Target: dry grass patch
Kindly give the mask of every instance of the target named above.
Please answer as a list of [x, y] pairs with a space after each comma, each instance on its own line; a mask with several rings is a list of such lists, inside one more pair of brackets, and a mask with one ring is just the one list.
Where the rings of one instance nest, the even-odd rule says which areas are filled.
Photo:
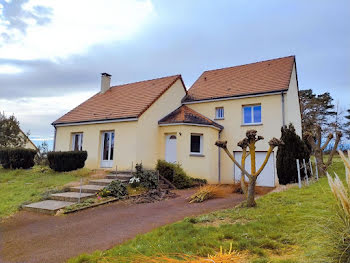
[[228, 196], [231, 192], [232, 194], [232, 187], [227, 185], [204, 185], [206, 186], [201, 186], [198, 191], [189, 198], [189, 203], [198, 203], [202, 202], [206, 200], [217, 198], [222, 198]]

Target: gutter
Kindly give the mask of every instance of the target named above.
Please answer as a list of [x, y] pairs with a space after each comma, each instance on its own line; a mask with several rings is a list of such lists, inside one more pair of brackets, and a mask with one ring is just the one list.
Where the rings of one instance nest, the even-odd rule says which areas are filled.
[[55, 125], [54, 128], [55, 129], [54, 132], [54, 138], [53, 147], [53, 151], [55, 151], [56, 145], [56, 141], [57, 129]]
[[281, 97], [282, 113], [282, 126], [285, 126], [285, 103], [284, 92], [281, 92]]
[[[222, 148], [218, 147], [218, 182], [220, 185], [221, 181], [221, 149]], [[221, 138], [221, 134], [222, 130], [221, 129], [218, 133], [218, 140], [222, 139]]]

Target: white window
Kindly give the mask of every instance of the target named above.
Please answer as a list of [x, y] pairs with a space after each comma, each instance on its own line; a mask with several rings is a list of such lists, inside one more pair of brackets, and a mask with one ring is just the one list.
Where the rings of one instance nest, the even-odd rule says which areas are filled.
[[191, 154], [198, 155], [202, 155], [203, 153], [203, 135], [201, 134], [191, 134], [190, 151]]
[[260, 124], [262, 123], [261, 114], [261, 105], [252, 105], [250, 106], [244, 106], [243, 109], [243, 124], [248, 124], [246, 125], [255, 124]]
[[73, 133], [72, 136], [72, 151], [82, 151], [83, 137], [83, 133]]
[[218, 119], [224, 119], [224, 108], [222, 107], [218, 107], [217, 109], [216, 107], [216, 111], [215, 118]]

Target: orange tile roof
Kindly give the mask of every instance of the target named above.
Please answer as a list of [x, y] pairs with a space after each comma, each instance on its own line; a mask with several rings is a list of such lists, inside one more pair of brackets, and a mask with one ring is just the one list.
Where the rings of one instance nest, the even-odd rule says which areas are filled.
[[215, 122], [201, 114], [188, 107], [184, 105], [183, 105], [178, 108], [163, 118], [157, 123], [162, 124], [194, 124], [207, 125], [214, 126], [220, 129], [223, 129], [223, 126]]
[[144, 112], [168, 89], [179, 79], [182, 81], [181, 75], [176, 75], [167, 77], [121, 85], [115, 86], [112, 87], [103, 94], [98, 93], [75, 108], [55, 121], [52, 125], [59, 124], [94, 121], [110, 120], [130, 118], [137, 118]]
[[245, 95], [265, 93], [288, 90], [291, 74], [295, 60], [294, 56], [286, 57], [238, 66], [214, 70], [206, 71], [200, 76], [188, 91], [188, 94], [184, 100], [185, 102], [192, 101], [241, 96]]

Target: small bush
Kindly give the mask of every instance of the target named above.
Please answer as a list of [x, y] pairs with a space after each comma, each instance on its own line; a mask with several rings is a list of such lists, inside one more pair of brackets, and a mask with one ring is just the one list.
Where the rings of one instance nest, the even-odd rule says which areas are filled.
[[109, 185], [104, 188], [109, 194], [107, 195], [115, 197], [119, 199], [123, 198], [123, 197], [128, 195], [128, 192], [126, 186], [119, 180], [114, 180], [116, 181], [112, 181]]
[[[298, 176], [296, 164], [296, 159], [303, 160], [304, 158], [307, 163], [310, 157], [310, 151], [304, 141], [296, 134], [294, 126], [290, 123], [289, 126], [285, 126], [281, 128], [281, 139], [285, 144], [278, 147], [276, 159], [277, 159], [276, 164], [279, 183], [285, 185], [285, 184], [294, 183], [298, 181]], [[304, 175], [304, 170], [300, 170], [301, 175]]]
[[157, 163], [156, 168], [159, 172], [159, 174], [174, 184], [175, 187], [179, 189], [183, 189], [199, 185], [202, 185], [207, 183], [208, 182], [204, 179], [195, 178], [189, 177], [179, 164], [175, 164], [167, 162], [163, 160], [158, 160]]
[[232, 192], [232, 190], [229, 186], [217, 185], [206, 185], [202, 187], [201, 187], [197, 192], [190, 197], [190, 203], [199, 203], [209, 199], [220, 198], [224, 197], [228, 195]]
[[85, 151], [67, 151], [63, 152], [59, 151], [60, 152], [49, 152], [48, 155], [48, 159], [50, 168], [56, 171], [62, 172], [76, 170], [84, 167], [86, 159], [87, 159], [87, 152]]
[[148, 189], [156, 189], [158, 186], [158, 177], [155, 171], [148, 170], [144, 170], [142, 164], [136, 164], [135, 166], [136, 172], [134, 173], [134, 177], [139, 179], [140, 186], [141, 186]]
[[5, 169], [17, 169], [21, 168], [26, 169], [30, 168], [34, 166], [34, 158], [36, 154], [36, 151], [31, 149], [19, 148], [4, 148], [0, 149], [0, 162]]

